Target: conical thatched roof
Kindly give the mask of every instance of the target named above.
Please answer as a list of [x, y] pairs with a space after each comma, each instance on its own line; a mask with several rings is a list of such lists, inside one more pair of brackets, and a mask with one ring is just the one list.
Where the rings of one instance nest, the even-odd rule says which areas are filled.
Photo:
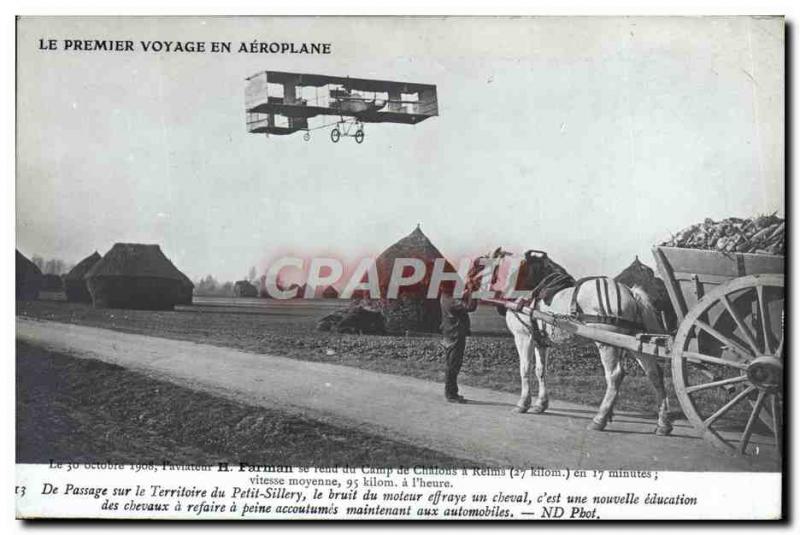
[[191, 293], [186, 293], [191, 281], [173, 265], [157, 245], [118, 243], [83, 276], [95, 308], [130, 308], [155, 310], [172, 309], [174, 305], [191, 303]]
[[64, 288], [67, 300], [71, 302], [84, 302], [88, 303], [92, 300], [84, 279], [85, 274], [102, 258], [96, 251], [82, 260], [64, 276]]
[[35, 275], [42, 276], [42, 272], [34, 263], [22, 254], [16, 249], [16, 271], [19, 273], [31, 273]]
[[16, 279], [16, 299], [36, 299], [41, 288], [43, 277], [41, 270], [32, 262], [16, 249], [16, 261], [15, 265]]
[[[402, 258], [414, 258], [422, 260], [426, 266], [426, 277], [416, 286], [401, 289], [401, 293], [426, 295], [435, 261], [443, 257], [442, 253], [434, 246], [418, 225], [410, 234], [399, 240], [381, 253], [376, 259], [377, 272], [382, 296], [386, 292], [394, 265], [396, 260]], [[454, 272], [457, 270], [447, 261], [444, 270], [450, 272]]]
[[83, 259], [64, 276], [64, 279], [68, 281], [77, 280], [82, 280], [86, 274], [101, 258], [100, 254], [96, 250], [95, 252]]
[[[441, 312], [438, 299], [429, 299], [427, 296], [435, 262], [445, 257], [423, 232], [418, 225], [412, 232], [389, 247], [378, 256], [375, 261], [381, 297], [377, 302], [368, 298], [368, 294], [364, 292], [353, 293], [354, 299], [365, 300], [380, 310], [386, 321], [386, 330], [391, 333], [400, 333], [412, 331], [438, 332], [441, 321]], [[397, 298], [388, 299], [388, 288], [391, 276], [397, 259], [412, 258], [421, 260], [425, 264], [426, 270], [425, 277], [416, 285], [400, 287]], [[445, 261], [444, 271], [453, 273], [457, 271], [449, 262]], [[452, 284], [442, 283], [440, 293]], [[410, 275], [412, 268], [407, 266], [404, 276]]]
[[180, 287], [177, 304], [186, 305], [191, 305], [193, 301], [193, 296], [194, 284], [189, 277], [182, 272], [180, 272], [183, 278], [183, 280]]
[[188, 291], [191, 296], [191, 294], [195, 286], [191, 279], [182, 272], [178, 270], [182, 280], [181, 284], [183, 291]]
[[637, 256], [632, 263], [614, 278], [615, 281], [622, 283], [630, 287], [636, 285], [641, 287], [651, 295], [651, 298], [668, 298], [668, 296], [664, 282], [660, 278], [656, 276], [654, 270], [645, 264], [641, 262]]
[[163, 253], [158, 245], [135, 244], [131, 243], [117, 243], [85, 275], [85, 279], [103, 277], [143, 277], [167, 279], [178, 281], [182, 284], [186, 284], [188, 277], [181, 273]]
[[648, 295], [651, 301], [656, 307], [660, 311], [664, 312], [667, 329], [672, 329], [676, 317], [664, 282], [660, 278], [656, 276], [654, 270], [645, 264], [641, 262], [637, 256], [632, 263], [613, 279], [629, 287], [637, 286], [643, 289]]
[[339, 297], [339, 293], [336, 288], [331, 285], [328, 285], [322, 292], [322, 298], [329, 299], [334, 299]]
[[614, 278], [617, 282], [626, 283], [623, 279], [636, 281], [640, 280], [651, 280], [656, 277], [654, 270], [639, 260], [638, 256], [636, 256], [632, 263], [628, 266]]
[[195, 285], [194, 284], [191, 279], [182, 272], [179, 269], [179, 272], [182, 277], [182, 286], [187, 287], [185, 288], [193, 289]]

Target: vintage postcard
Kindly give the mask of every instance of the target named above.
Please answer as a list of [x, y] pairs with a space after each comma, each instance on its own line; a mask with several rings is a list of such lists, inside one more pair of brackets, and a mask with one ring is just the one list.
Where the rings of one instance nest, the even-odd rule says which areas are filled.
[[785, 294], [784, 19], [778, 16], [624, 17], [153, 17], [20, 17], [17, 21], [16, 110], [16, 514], [18, 518], [460, 520], [783, 519]]

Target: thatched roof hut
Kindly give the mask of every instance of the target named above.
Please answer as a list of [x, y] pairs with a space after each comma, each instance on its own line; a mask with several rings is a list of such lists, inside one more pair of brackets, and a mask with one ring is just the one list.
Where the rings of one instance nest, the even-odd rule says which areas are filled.
[[258, 297], [258, 289], [252, 284], [246, 280], [240, 280], [235, 282], [233, 289], [233, 293], [234, 297]]
[[43, 277], [41, 289], [42, 291], [51, 292], [62, 292], [64, 288], [62, 277], [56, 274], [44, 274]]
[[614, 280], [629, 287], [637, 286], [641, 288], [645, 291], [656, 308], [663, 316], [668, 330], [672, 330], [676, 327], [677, 317], [669, 297], [665, 284], [662, 279], [656, 276], [654, 270], [645, 264], [641, 262], [637, 256], [632, 263], [614, 278]]
[[339, 296], [339, 292], [332, 285], [328, 285], [322, 292], [321, 296], [325, 299], [337, 299]]
[[96, 308], [130, 308], [156, 310], [171, 309], [182, 300], [182, 286], [185, 286], [186, 278], [163, 253], [158, 245], [117, 243], [85, 274], [88, 289]]
[[178, 300], [176, 304], [185, 305], [191, 305], [193, 301], [194, 284], [189, 277], [182, 272], [180, 272], [183, 279], [181, 284], [179, 290]]
[[[442, 254], [422, 231], [419, 225], [412, 232], [389, 247], [376, 258], [376, 266], [381, 294], [381, 298], [378, 303], [372, 303], [381, 309], [386, 319], [386, 330], [391, 333], [403, 333], [407, 331], [439, 332], [441, 320], [441, 311], [438, 299], [428, 299], [427, 294], [435, 261], [444, 258]], [[396, 260], [402, 258], [415, 258], [423, 261], [426, 267], [426, 274], [422, 281], [412, 286], [401, 287], [397, 299], [387, 299], [387, 292], [392, 271]], [[444, 271], [455, 272], [455, 268], [446, 261]]]
[[[435, 261], [444, 258], [442, 254], [422, 231], [419, 225], [414, 229], [409, 235], [402, 238], [382, 252], [376, 259], [376, 265], [381, 295], [385, 297], [395, 260], [402, 258], [415, 258], [423, 261], [426, 267], [426, 277], [416, 285], [401, 288], [399, 294], [426, 297]], [[456, 271], [450, 263], [446, 261], [445, 270], [451, 272]]]
[[86, 274], [101, 258], [99, 253], [96, 251], [82, 260], [64, 276], [64, 288], [67, 300], [71, 302], [81, 302], [90, 303], [92, 300], [86, 285], [84, 277]]
[[16, 300], [32, 300], [37, 299], [41, 288], [43, 277], [41, 270], [32, 262], [16, 249], [16, 264], [15, 268], [16, 274]]

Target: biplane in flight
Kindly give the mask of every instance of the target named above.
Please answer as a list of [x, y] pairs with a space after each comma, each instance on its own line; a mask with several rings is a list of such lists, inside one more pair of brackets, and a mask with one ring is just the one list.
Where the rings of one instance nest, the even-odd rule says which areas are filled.
[[[438, 114], [437, 90], [435, 85], [275, 71], [263, 71], [247, 78], [245, 97], [248, 133], [286, 135], [303, 130], [305, 140], [309, 141], [312, 130], [330, 128], [330, 138], [335, 144], [343, 137], [353, 137], [358, 144], [364, 141], [364, 123], [388, 123], [415, 124]], [[339, 117], [335, 121], [318, 125], [310, 125], [309, 118]]]

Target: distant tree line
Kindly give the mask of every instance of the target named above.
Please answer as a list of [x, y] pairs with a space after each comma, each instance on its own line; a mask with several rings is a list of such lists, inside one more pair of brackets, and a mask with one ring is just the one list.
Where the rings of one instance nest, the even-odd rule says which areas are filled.
[[208, 275], [195, 282], [194, 295], [201, 296], [222, 296], [229, 297], [233, 295], [233, 283], [229, 281], [222, 283], [218, 282], [212, 275]]
[[31, 260], [40, 270], [43, 274], [60, 275], [67, 274], [74, 266], [74, 264], [70, 264], [60, 259], [55, 258], [49, 259], [45, 259], [38, 255], [32, 255]]
[[[212, 275], [208, 275], [195, 283], [194, 295], [211, 297], [216, 296], [220, 296], [229, 297], [234, 295], [234, 282], [229, 281], [224, 283], [217, 281]], [[248, 273], [242, 280], [249, 282], [258, 288], [260, 283], [255, 266], [253, 266], [249, 269]]]
[[[222, 283], [217, 280], [211, 275], [208, 275], [195, 282], [194, 295], [198, 296], [215, 297], [230, 297], [235, 295], [234, 289], [236, 284], [230, 281]], [[261, 292], [265, 276], [258, 276], [255, 266], [249, 269], [247, 274], [240, 280], [248, 282], [254, 286]], [[281, 290], [291, 289], [293, 287], [299, 287], [301, 296], [304, 289], [304, 285], [286, 283], [279, 275], [276, 284], [277, 288]]]

